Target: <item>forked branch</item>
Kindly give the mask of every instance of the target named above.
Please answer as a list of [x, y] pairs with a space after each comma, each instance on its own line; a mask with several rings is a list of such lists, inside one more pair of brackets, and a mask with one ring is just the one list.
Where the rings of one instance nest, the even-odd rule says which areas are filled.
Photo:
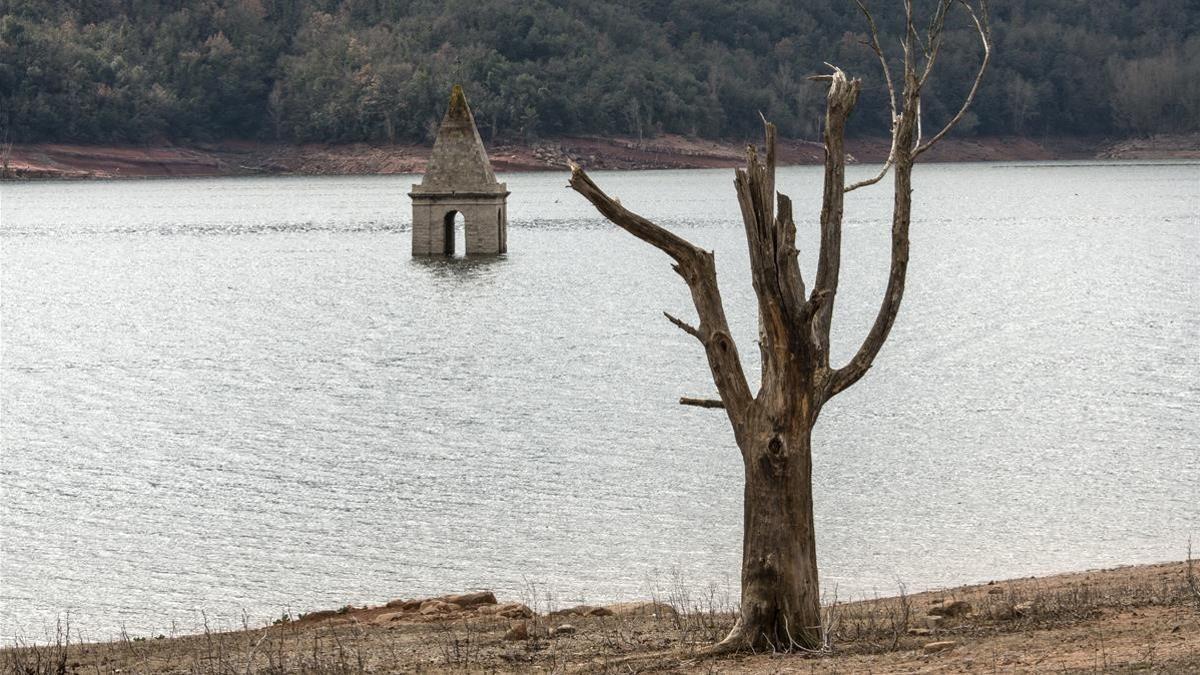
[[881, 67], [888, 92], [891, 117], [892, 142], [887, 159], [880, 171], [875, 177], [854, 183], [843, 189], [845, 193], [878, 183], [885, 176], [895, 160], [896, 125], [898, 120], [897, 100], [890, 68], [880, 42], [877, 26], [866, 4], [861, 0], [854, 0], [867, 21], [871, 38], [868, 45], [876, 55]]
[[945, 21], [948, 11], [955, 0], [938, 0], [935, 10], [927, 30], [927, 39], [925, 51], [925, 63], [919, 81], [919, 86], [923, 87], [932, 73], [936, 60], [943, 42]]
[[[858, 381], [872, 366], [895, 321], [904, 292], [909, 251], [909, 227], [911, 220], [911, 170], [917, 156], [937, 143], [963, 118], [973, 101], [990, 60], [991, 47], [987, 0], [980, 0], [980, 13], [975, 11], [968, 0], [956, 0], [970, 15], [983, 45], [984, 55], [972, 86], [957, 114], [936, 134], [926, 142], [921, 141], [921, 89], [930, 75], [942, 44], [946, 15], [952, 4], [952, 0], [940, 0], [927, 32], [927, 42], [922, 43], [913, 24], [911, 0], [905, 0], [906, 26], [903, 42], [904, 58], [902, 109], [894, 118], [892, 150], [889, 159], [895, 167], [895, 191], [892, 221], [892, 253], [887, 288], [871, 329], [852, 359], [844, 366], [833, 371], [827, 382], [826, 399], [839, 393]], [[920, 46], [925, 58], [924, 67], [918, 72], [915, 42]], [[863, 184], [870, 184], [880, 180], [881, 176]]]
[[970, 15], [979, 35], [984, 54], [978, 71], [971, 87], [962, 105], [954, 117], [936, 134], [927, 141], [917, 146], [913, 151], [914, 158], [925, 152], [944, 137], [950, 130], [960, 122], [972, 104], [990, 61], [991, 51], [991, 41], [989, 15], [987, 0], [980, 0], [980, 12], [976, 13], [967, 0], [958, 0]]
[[754, 146], [747, 147], [747, 167], [736, 170], [734, 184], [746, 234], [753, 286], [758, 303], [759, 346], [762, 368], [759, 394], [768, 389], [770, 380], [794, 362], [790, 350], [806, 341], [808, 331], [803, 319], [806, 314], [805, 286], [800, 269], [796, 244], [796, 226], [790, 199], [775, 190], [776, 140], [776, 127], [764, 119], [765, 163]]

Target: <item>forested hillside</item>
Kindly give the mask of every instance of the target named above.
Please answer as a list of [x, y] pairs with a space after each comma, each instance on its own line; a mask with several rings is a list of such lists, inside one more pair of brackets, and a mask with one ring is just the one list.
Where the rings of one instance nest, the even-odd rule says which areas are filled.
[[[557, 0], [91, 0], [4, 0], [0, 6], [0, 136], [11, 142], [181, 142], [236, 138], [289, 141], [418, 141], [430, 139], [453, 81], [464, 83], [484, 137], [524, 140], [569, 133], [647, 136], [665, 132], [732, 138], [756, 134], [760, 110], [790, 137], [814, 137], [824, 91], [804, 79], [829, 61], [864, 79], [865, 88], [852, 132], [883, 135], [888, 127], [878, 64], [863, 44], [865, 25], [852, 0]], [[1200, 129], [1200, 13], [1194, 0], [1008, 0], [992, 2], [995, 63], [960, 134], [1079, 135], [1131, 135]], [[959, 15], [923, 107], [927, 122], [934, 125], [955, 110], [981, 56], [974, 29]], [[875, 13], [893, 46], [900, 3], [875, 0]]]

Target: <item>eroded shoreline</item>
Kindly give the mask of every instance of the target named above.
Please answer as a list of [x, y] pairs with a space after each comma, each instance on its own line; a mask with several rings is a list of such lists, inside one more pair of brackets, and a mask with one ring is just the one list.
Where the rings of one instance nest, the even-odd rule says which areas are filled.
[[[283, 144], [245, 141], [227, 141], [189, 146], [106, 146], [59, 144], [15, 144], [8, 149], [0, 172], [7, 178], [32, 180], [269, 175], [377, 175], [422, 173], [431, 148], [420, 144], [370, 145]], [[716, 141], [667, 135], [649, 139], [569, 136], [526, 144], [487, 144], [493, 167], [504, 172], [557, 170], [574, 160], [590, 169], [632, 170], [736, 167], [744, 163], [744, 143], [737, 141]], [[929, 153], [930, 162], [1110, 159], [1200, 159], [1200, 133], [1127, 140], [1058, 138], [1035, 140], [1028, 138], [948, 138]], [[815, 142], [791, 139], [780, 141], [780, 163], [788, 165], [818, 164], [823, 161], [823, 146]], [[854, 161], [879, 163], [887, 157], [888, 139], [849, 139], [846, 146]]]

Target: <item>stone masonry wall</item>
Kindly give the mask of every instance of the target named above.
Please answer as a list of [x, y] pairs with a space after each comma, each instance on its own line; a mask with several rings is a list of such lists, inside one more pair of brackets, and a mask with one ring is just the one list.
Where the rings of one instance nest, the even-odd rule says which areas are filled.
[[[507, 227], [506, 206], [503, 199], [481, 199], [451, 201], [443, 198], [432, 201], [414, 199], [413, 255], [439, 255], [445, 252], [445, 216], [456, 211], [464, 217], [465, 255], [497, 254], [506, 252]], [[424, 227], [417, 224], [426, 223]]]

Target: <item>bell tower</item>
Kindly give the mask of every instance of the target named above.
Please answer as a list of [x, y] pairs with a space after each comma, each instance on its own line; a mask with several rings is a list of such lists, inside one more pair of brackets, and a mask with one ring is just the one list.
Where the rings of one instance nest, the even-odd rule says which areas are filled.
[[507, 251], [507, 187], [496, 179], [461, 86], [455, 85], [452, 90], [448, 108], [441, 123], [425, 173], [420, 183], [412, 186], [412, 252], [413, 256], [430, 255], [454, 255], [454, 220], [456, 214], [462, 214], [465, 225], [465, 251], [468, 256], [501, 254]]

